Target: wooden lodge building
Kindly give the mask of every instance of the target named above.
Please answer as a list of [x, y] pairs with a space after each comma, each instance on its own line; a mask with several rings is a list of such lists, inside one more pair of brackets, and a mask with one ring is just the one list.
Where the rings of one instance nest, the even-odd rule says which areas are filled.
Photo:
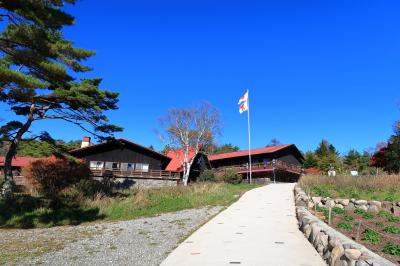
[[[82, 147], [71, 151], [71, 155], [85, 160], [91, 169], [94, 177], [106, 177], [138, 179], [171, 180], [178, 182], [182, 179], [183, 171], [182, 164], [183, 150], [172, 150], [166, 155], [160, 153], [151, 149], [122, 138], [107, 142], [93, 145], [90, 144], [90, 138], [85, 137], [82, 142]], [[251, 150], [252, 158], [252, 179], [261, 181], [274, 178], [278, 181], [297, 181], [302, 172], [301, 166], [304, 159], [301, 153], [294, 144], [283, 145], [261, 148]], [[248, 150], [207, 156], [202, 152], [195, 154], [193, 150], [189, 154], [189, 160], [194, 157], [194, 161], [191, 168], [189, 179], [191, 182], [196, 181], [201, 172], [207, 169], [213, 169], [217, 174], [221, 175], [229, 169], [237, 171], [246, 180], [250, 171], [248, 163], [249, 161]]]
[[[252, 165], [252, 177], [255, 179], [263, 179], [268, 178], [273, 180], [274, 176], [277, 181], [297, 181], [302, 172], [302, 164], [304, 157], [294, 144], [288, 144], [286, 145], [281, 145], [255, 149], [251, 149]], [[247, 179], [250, 170], [249, 167], [249, 153], [248, 150], [234, 152], [207, 156], [213, 168], [217, 174], [223, 174], [226, 170], [231, 169], [236, 171], [243, 176], [243, 179]]]
[[95, 177], [133, 178], [144, 179], [153, 179], [178, 180], [180, 177], [178, 172], [165, 170], [172, 159], [169, 157], [151, 149], [125, 139], [121, 138], [98, 144], [90, 145], [90, 138], [85, 137], [82, 142], [81, 148], [73, 150], [69, 153], [75, 157], [84, 159], [90, 168]]
[[[134, 185], [153, 186], [168, 186], [175, 185], [181, 181], [183, 174], [182, 160], [183, 156], [182, 150], [171, 151], [166, 155], [125, 139], [121, 138], [98, 144], [90, 144], [90, 137], [84, 137], [80, 148], [70, 151], [70, 155], [85, 160], [95, 178], [100, 179], [110, 177], [127, 187]], [[279, 181], [297, 181], [302, 172], [301, 166], [304, 159], [301, 153], [294, 144], [252, 149], [252, 177], [255, 182], [261, 182], [275, 179]], [[189, 182], [195, 182], [200, 174], [206, 169], [213, 169], [216, 175], [222, 175], [229, 169], [236, 171], [246, 180], [249, 174], [249, 163], [248, 150], [207, 156], [204, 152], [196, 153], [192, 150], [189, 154], [189, 160], [194, 159], [190, 171]], [[33, 161], [41, 158], [17, 157], [12, 160], [14, 175], [21, 177], [21, 169]], [[0, 170], [4, 165], [4, 158], [0, 156]]]

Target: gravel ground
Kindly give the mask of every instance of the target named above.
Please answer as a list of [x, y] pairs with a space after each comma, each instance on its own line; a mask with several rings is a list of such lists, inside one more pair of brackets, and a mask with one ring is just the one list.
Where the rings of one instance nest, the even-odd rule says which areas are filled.
[[46, 229], [18, 230], [0, 230], [0, 257], [7, 261], [6, 265], [30, 265], [34, 264], [49, 265], [138, 265], [142, 266], [151, 265], [159, 265], [180, 242], [192, 232], [219, 212], [223, 207], [208, 207], [210, 208], [191, 209], [178, 212], [165, 214], [155, 217], [126, 221], [107, 223], [89, 224], [72, 227], [61, 227]]

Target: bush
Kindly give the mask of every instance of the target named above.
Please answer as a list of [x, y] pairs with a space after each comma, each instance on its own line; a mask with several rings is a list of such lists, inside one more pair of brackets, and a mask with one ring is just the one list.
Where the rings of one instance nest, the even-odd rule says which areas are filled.
[[353, 221], [354, 219], [354, 217], [349, 215], [345, 215], [344, 217], [343, 215], [343, 219], [346, 221]]
[[363, 240], [364, 240], [370, 243], [375, 245], [380, 243], [380, 238], [379, 233], [375, 231], [370, 229], [366, 229], [363, 234]]
[[337, 227], [341, 229], [349, 231], [353, 229], [353, 228], [352, 224], [348, 223], [341, 222], [337, 224]]
[[77, 190], [81, 192], [85, 197], [89, 197], [93, 198], [96, 194], [100, 193], [108, 195], [110, 195], [112, 191], [112, 186], [110, 182], [102, 182], [92, 179], [81, 179], [76, 185]]
[[337, 207], [333, 207], [335, 208], [332, 208], [332, 211], [337, 214], [344, 214], [346, 211], [343, 209]]
[[376, 222], [376, 226], [383, 228], [385, 227], [384, 223], [382, 222]]
[[391, 215], [391, 213], [390, 212], [385, 210], [381, 210], [378, 214], [378, 217], [387, 217]]
[[224, 182], [232, 184], [237, 184], [241, 183], [242, 179], [241, 175], [236, 172], [237, 171], [231, 170], [227, 170], [224, 175], [223, 178]]
[[356, 208], [355, 213], [357, 213], [363, 217], [365, 219], [373, 219], [375, 216], [373, 214], [369, 213], [366, 211], [362, 209], [357, 209]]
[[388, 226], [384, 228], [384, 232], [394, 234], [400, 234], [400, 227], [392, 226]]
[[400, 223], [400, 218], [399, 218], [395, 216], [389, 216], [388, 219], [389, 222]]
[[203, 182], [212, 182], [216, 181], [216, 180], [213, 170], [209, 170], [207, 169], [203, 171], [198, 178], [198, 181]]
[[60, 191], [79, 182], [81, 180], [90, 178], [90, 170], [86, 164], [79, 160], [70, 160], [51, 158], [44, 159], [38, 160], [32, 162], [26, 167], [23, 170], [23, 174], [32, 188], [33, 189], [47, 197], [52, 199], [56, 199]]
[[400, 256], [400, 245], [397, 245], [392, 243], [388, 243], [384, 246], [383, 251], [384, 253], [396, 256]]

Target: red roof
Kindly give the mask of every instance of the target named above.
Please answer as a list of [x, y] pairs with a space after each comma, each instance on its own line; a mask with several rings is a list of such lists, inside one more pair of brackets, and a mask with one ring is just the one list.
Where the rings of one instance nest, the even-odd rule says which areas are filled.
[[306, 173], [311, 174], [319, 173], [320, 171], [320, 169], [316, 168], [308, 168], [304, 170]]
[[[43, 158], [25, 157], [14, 157], [12, 161], [12, 166], [15, 167], [24, 167], [28, 165], [29, 163], [40, 159], [45, 159]], [[4, 166], [5, 157], [4, 156], [0, 156], [0, 166]]]
[[[177, 150], [173, 150], [169, 151], [167, 155], [168, 157], [172, 158], [172, 159], [168, 165], [165, 170], [170, 171], [181, 171], [183, 170], [182, 163], [184, 156], [184, 154], [183, 149], [179, 149]], [[191, 160], [195, 155], [195, 153], [193, 149], [189, 150], [189, 158], [187, 159]]]
[[[209, 155], [208, 158], [211, 161], [219, 160], [237, 157], [248, 156], [248, 150], [242, 150], [244, 151], [239, 151], [235, 152], [220, 154], [213, 155]], [[286, 145], [281, 145], [268, 147], [262, 148], [252, 149], [251, 152], [252, 155], [263, 154], [269, 153], [273, 153], [291, 146], [294, 144], [284, 144]]]

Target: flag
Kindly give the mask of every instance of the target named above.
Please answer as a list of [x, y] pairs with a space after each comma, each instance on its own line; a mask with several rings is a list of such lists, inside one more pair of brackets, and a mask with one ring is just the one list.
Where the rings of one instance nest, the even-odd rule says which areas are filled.
[[239, 100], [238, 104], [240, 105], [239, 110], [240, 114], [241, 114], [246, 111], [248, 111], [248, 91], [246, 91], [246, 92]]
[[246, 92], [239, 100], [238, 104], [240, 104], [244, 102], [247, 102], [248, 98], [248, 91], [246, 91]]
[[242, 103], [239, 108], [239, 110], [240, 114], [241, 114], [246, 111], [248, 111], [248, 103], [247, 101], [243, 103]]

